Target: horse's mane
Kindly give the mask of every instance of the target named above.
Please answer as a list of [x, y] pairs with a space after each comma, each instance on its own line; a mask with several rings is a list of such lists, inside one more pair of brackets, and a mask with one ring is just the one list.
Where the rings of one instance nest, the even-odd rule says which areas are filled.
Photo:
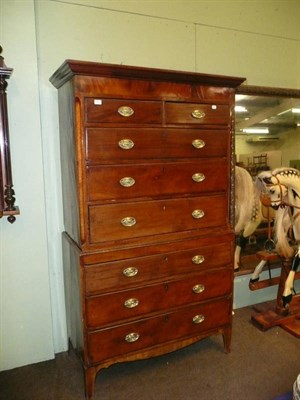
[[272, 175], [275, 176], [279, 175], [284, 176], [290, 175], [291, 176], [296, 176], [300, 178], [300, 171], [294, 168], [288, 167], [281, 167], [277, 168], [272, 171]]

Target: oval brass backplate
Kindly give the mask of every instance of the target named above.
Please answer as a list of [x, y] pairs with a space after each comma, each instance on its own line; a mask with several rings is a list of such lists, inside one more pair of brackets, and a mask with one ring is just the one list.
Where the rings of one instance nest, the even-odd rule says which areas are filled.
[[197, 315], [193, 317], [193, 323], [198, 324], [199, 324], [203, 322], [205, 318], [204, 315]]
[[199, 219], [203, 218], [205, 214], [203, 210], [199, 209], [197, 209], [193, 211], [192, 214], [193, 218], [198, 219]]
[[199, 264], [203, 263], [205, 259], [203, 255], [195, 255], [192, 259], [192, 261], [193, 263], [198, 265]]
[[118, 112], [121, 116], [125, 117], [129, 117], [133, 115], [134, 114], [134, 110], [131, 107], [127, 106], [123, 106], [118, 108]]
[[125, 336], [125, 341], [129, 343], [132, 343], [138, 340], [140, 336], [137, 332], [133, 332], [128, 334]]
[[206, 143], [201, 139], [196, 139], [192, 141], [192, 144], [194, 148], [199, 149], [205, 147]]
[[131, 308], [129, 309], [137, 307], [139, 303], [139, 300], [135, 298], [131, 298], [126, 300], [125, 299], [124, 306], [127, 308]]
[[118, 143], [119, 147], [124, 150], [128, 150], [133, 148], [134, 146], [134, 142], [130, 139], [125, 138], [121, 140]]
[[205, 286], [202, 284], [198, 284], [194, 286], [192, 290], [193, 290], [193, 292], [197, 294], [201, 293], [205, 290]]
[[133, 217], [125, 217], [121, 220], [121, 224], [125, 227], [131, 227], [135, 225], [136, 223], [136, 219]]
[[205, 113], [202, 111], [198, 109], [194, 109], [196, 110], [193, 110], [191, 114], [193, 118], [197, 119], [201, 119], [205, 117]]
[[126, 187], [132, 187], [135, 183], [135, 179], [131, 177], [125, 177], [121, 178], [119, 182], [120, 182], [121, 186]]
[[127, 277], [132, 277], [137, 275], [138, 273], [138, 268], [134, 267], [128, 267], [123, 270], [123, 275]]
[[193, 181], [199, 183], [197, 182], [201, 182], [205, 180], [205, 175], [202, 173], [196, 173], [192, 175], [192, 179]]

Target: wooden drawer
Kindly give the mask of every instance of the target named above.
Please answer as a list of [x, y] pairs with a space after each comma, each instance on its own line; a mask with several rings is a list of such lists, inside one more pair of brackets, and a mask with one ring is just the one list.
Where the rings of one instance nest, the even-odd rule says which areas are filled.
[[128, 354], [160, 344], [179, 339], [201, 335], [212, 330], [226, 325], [231, 322], [231, 299], [222, 299], [202, 304], [198, 304], [151, 318], [145, 319], [135, 322], [88, 333], [88, 349], [90, 362], [94, 363], [121, 355]]
[[168, 196], [176, 194], [195, 194], [207, 192], [219, 192], [226, 191], [229, 184], [228, 180], [229, 174], [224, 173], [227, 169], [227, 159], [223, 158], [218, 159], [212, 158], [198, 160], [197, 161], [181, 163], [166, 163], [102, 166], [94, 166], [88, 168], [88, 195], [90, 201], [96, 201], [114, 199], [127, 199]]
[[185, 103], [167, 102], [165, 105], [165, 120], [167, 124], [199, 124], [208, 125], [212, 124], [219, 125], [226, 125], [230, 124], [230, 117], [229, 106], [227, 105], [197, 104], [199, 103]]
[[211, 227], [224, 226], [227, 224], [227, 215], [228, 207], [226, 194], [178, 199], [171, 199], [152, 201], [135, 202], [103, 205], [89, 206], [89, 212], [90, 242], [93, 243], [153, 235], [198, 229]]
[[[154, 280], [159, 280], [186, 274], [190, 273], [194, 274], [198, 272], [205, 271], [212, 267], [227, 266], [232, 268], [232, 254], [231, 243], [227, 241], [220, 244], [217, 236], [215, 242], [208, 246], [200, 246], [196, 248], [183, 251], [175, 251], [162, 254], [103, 263], [84, 267], [84, 273], [86, 294], [89, 295], [108, 291], [117, 288], [122, 289], [132, 287], [136, 287], [142, 284], [147, 284]], [[176, 244], [177, 248], [180, 248], [180, 244]]]
[[85, 99], [85, 118], [86, 122], [91, 123], [137, 124], [135, 123], [144, 124], [162, 124], [162, 103], [158, 101], [142, 101], [126, 100], [112, 99], [90, 98]]
[[232, 270], [225, 268], [220, 269], [213, 269], [204, 273], [177, 281], [166, 281], [158, 284], [112, 293], [86, 298], [86, 323], [89, 328], [95, 328], [111, 324], [117, 321], [136, 318], [142, 315], [159, 312], [166, 309], [175, 308], [180, 306], [205, 300], [216, 297], [220, 297], [231, 292], [233, 283], [233, 275]]
[[228, 131], [222, 129], [218, 130], [190, 129], [172, 129], [144, 128], [91, 128], [87, 129], [87, 140], [86, 159], [91, 163], [110, 163], [122, 160], [151, 159], [168, 158], [187, 158], [210, 157], [222, 157], [227, 156], [229, 136]]

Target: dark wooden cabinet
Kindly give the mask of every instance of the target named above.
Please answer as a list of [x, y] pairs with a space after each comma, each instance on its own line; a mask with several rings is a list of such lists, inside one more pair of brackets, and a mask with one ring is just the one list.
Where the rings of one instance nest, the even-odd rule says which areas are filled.
[[114, 363], [151, 357], [181, 348], [210, 335], [223, 334], [225, 351], [230, 349], [232, 322], [233, 261], [234, 240], [233, 224], [233, 113], [235, 89], [244, 79], [238, 78], [67, 60], [49, 79], [58, 90], [65, 231], [63, 235], [65, 286], [69, 338], [73, 346], [82, 357], [85, 373], [87, 400], [93, 397], [95, 376], [99, 370]]

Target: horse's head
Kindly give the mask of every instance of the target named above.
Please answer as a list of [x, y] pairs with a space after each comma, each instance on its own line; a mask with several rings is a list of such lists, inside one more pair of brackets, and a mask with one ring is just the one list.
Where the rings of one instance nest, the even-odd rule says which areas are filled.
[[262, 171], [257, 177], [256, 182], [256, 186], [261, 194], [261, 200], [264, 205], [270, 206], [276, 210], [281, 206], [284, 206], [284, 200], [287, 195], [287, 187], [281, 184], [276, 175], [273, 175], [271, 171]]

